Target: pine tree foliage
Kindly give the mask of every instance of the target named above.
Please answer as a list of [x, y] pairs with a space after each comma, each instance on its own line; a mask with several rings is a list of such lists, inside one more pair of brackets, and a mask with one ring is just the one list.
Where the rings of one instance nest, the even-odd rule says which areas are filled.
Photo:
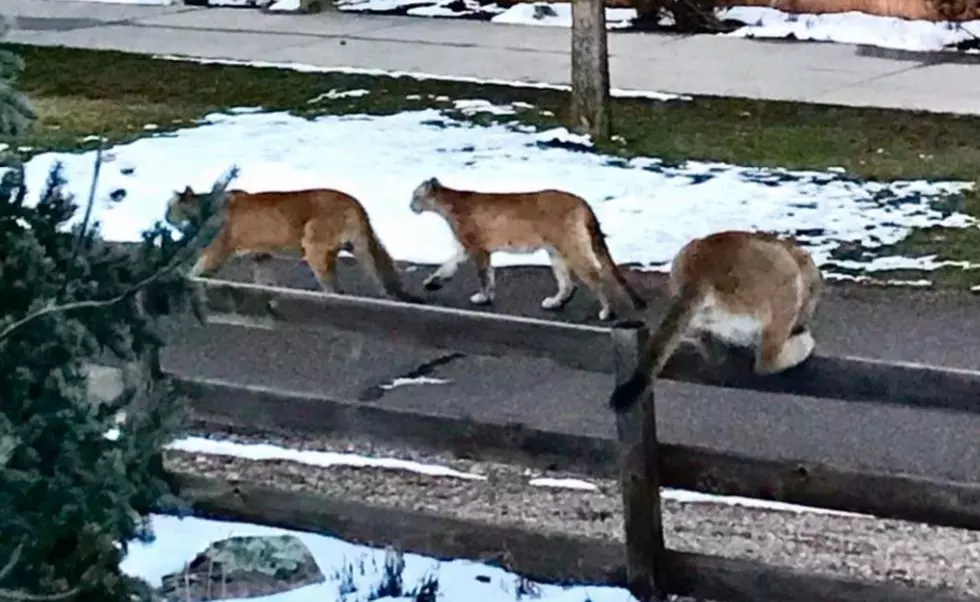
[[[190, 292], [184, 274], [192, 258], [217, 232], [227, 184], [237, 174], [234, 169], [213, 187], [200, 218], [180, 229], [178, 238], [160, 221], [144, 234], [142, 242], [127, 249], [102, 241], [98, 223], [87, 224], [95, 198], [90, 198], [83, 219], [75, 220], [79, 207], [67, 191], [60, 164], [54, 166], [36, 203], [28, 202], [23, 166], [16, 162], [0, 178], [0, 600], [57, 600], [124, 602], [148, 595], [148, 587], [124, 577], [118, 568], [130, 541], [152, 537], [146, 514], [177, 503], [163, 473], [159, 454], [178, 428], [184, 406], [154, 360], [162, 343], [155, 324], [160, 311], [180, 305]], [[107, 355], [140, 367], [123, 397], [107, 404], [94, 403], [87, 392], [86, 365], [103, 362]], [[0, 86], [0, 128], [15, 123], [8, 116], [20, 110], [15, 91]], [[119, 413], [125, 410], [125, 422], [117, 424]], [[17, 63], [2, 57], [0, 65]]]
[[[34, 107], [27, 97], [16, 88], [16, 81], [24, 67], [24, 62], [19, 56], [5, 49], [0, 49], [0, 136], [19, 136], [32, 124], [37, 117]], [[4, 39], [11, 28], [9, 18], [0, 18], [0, 39]]]

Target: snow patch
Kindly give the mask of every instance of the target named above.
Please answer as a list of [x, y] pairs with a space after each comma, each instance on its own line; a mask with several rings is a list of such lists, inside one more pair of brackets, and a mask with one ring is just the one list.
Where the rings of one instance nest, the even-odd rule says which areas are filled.
[[[232, 441], [199, 437], [187, 437], [168, 444], [167, 449], [196, 453], [230, 456], [255, 460], [284, 460], [319, 467], [344, 466], [384, 468], [411, 471], [430, 476], [449, 477], [473, 480], [486, 480], [485, 476], [472, 473], [466, 473], [444, 466], [390, 458], [376, 458], [355, 454], [307, 450], [300, 450], [263, 443], [240, 443]], [[867, 515], [738, 496], [721, 496], [677, 489], [663, 488], [661, 494], [663, 498], [683, 503], [715, 503], [778, 511], [805, 512], [867, 518]], [[599, 488], [593, 483], [581, 479], [567, 478], [537, 477], [529, 479], [528, 484], [532, 486], [593, 492], [598, 492]]]
[[736, 496], [720, 496], [678, 489], [663, 489], [661, 493], [663, 498], [683, 503], [716, 503], [753, 508], [777, 511], [785, 511], [799, 513], [810, 513], [872, 519], [872, 516], [835, 510], [805, 506], [780, 502]]
[[380, 385], [380, 388], [384, 390], [391, 390], [398, 387], [415, 385], [436, 384], [443, 384], [451, 382], [447, 379], [421, 376], [422, 377], [406, 378], [397, 378], [386, 384]]
[[[384, 573], [386, 550], [357, 545], [324, 535], [245, 523], [188, 517], [182, 519], [170, 516], [150, 515], [150, 523], [156, 537], [151, 543], [131, 542], [120, 567], [125, 574], [144, 579], [153, 587], [159, 586], [164, 575], [175, 572], [213, 542], [235, 536], [268, 536], [291, 535], [299, 539], [309, 550], [326, 578], [324, 582], [261, 598], [262, 602], [369, 602]], [[568, 586], [522, 582], [516, 574], [478, 562], [462, 559], [443, 561], [415, 554], [404, 554], [403, 582], [405, 591], [411, 591], [433, 575], [438, 577], [439, 600], [477, 600], [481, 602], [515, 602], [515, 588], [519, 582], [535, 591], [534, 598], [543, 602], [624, 602], [632, 598], [626, 590], [607, 586]], [[409, 598], [383, 598], [392, 602]]]
[[267, 9], [271, 12], [298, 12], [301, 8], [301, 4], [300, 0], [277, 0], [269, 5]]
[[307, 101], [308, 104], [314, 104], [326, 100], [331, 100], [345, 98], [358, 98], [370, 94], [369, 90], [362, 89], [348, 90], [342, 90], [332, 89], [329, 91], [319, 95]]
[[[704, 503], [721, 504], [776, 511], [823, 514], [841, 516], [867, 518], [874, 518], [867, 515], [773, 501], [735, 496], [724, 496], [677, 489], [663, 488], [661, 492], [661, 497], [666, 500], [670, 500], [682, 503]], [[535, 486], [593, 492], [599, 492], [599, 487], [592, 483], [580, 479], [568, 478], [534, 478], [529, 481], [529, 485]]]
[[[548, 26], [570, 28], [572, 24], [571, 3], [554, 3], [537, 2], [516, 4], [490, 19], [493, 23]], [[629, 27], [637, 16], [636, 9], [618, 8], [605, 8], [607, 29], [618, 29]]]
[[237, 457], [252, 460], [283, 460], [325, 468], [341, 466], [393, 469], [414, 472], [428, 476], [449, 477], [471, 480], [486, 480], [485, 476], [472, 473], [465, 473], [448, 467], [392, 458], [376, 458], [355, 454], [320, 451], [304, 451], [262, 443], [249, 444], [202, 437], [186, 437], [169, 443], [165, 449], [194, 453]]
[[594, 484], [579, 479], [569, 478], [534, 478], [529, 481], [529, 485], [534, 486], [553, 488], [569, 489], [585, 491], [598, 492], [599, 488]]
[[[724, 35], [746, 38], [793, 38], [805, 41], [819, 41], [872, 46], [913, 51], [940, 51], [960, 43], [973, 40], [980, 42], [980, 21], [956, 22], [936, 22], [871, 15], [855, 11], [843, 13], [810, 14], [787, 13], [774, 8], [755, 6], [737, 6], [716, 9], [718, 19], [744, 23], [745, 27]], [[481, 4], [475, 0], [429, 0], [389, 0], [339, 0], [338, 10], [354, 12], [387, 12], [401, 9], [413, 16], [464, 17], [489, 19], [492, 23], [501, 24], [564, 27], [571, 28], [571, 6], [569, 2], [555, 3], [546, 2], [518, 3], [506, 9], [494, 3]], [[606, 8], [607, 28], [612, 30], [629, 28], [637, 15], [634, 8]], [[660, 20], [661, 25], [670, 26], [674, 21], [668, 16]]]
[[462, 99], [453, 101], [453, 105], [454, 109], [459, 111], [463, 114], [469, 116], [479, 113], [488, 113], [494, 115], [513, 115], [517, 112], [513, 106], [507, 106], [497, 105], [485, 100], [477, 99]]
[[766, 7], [732, 7], [718, 11], [719, 17], [746, 23], [745, 27], [724, 35], [749, 38], [783, 38], [792, 36], [799, 40], [831, 42], [872, 46], [913, 51], [937, 51], [964, 41], [980, 38], [980, 20], [961, 23], [918, 21], [853, 12], [824, 14], [793, 14]]
[[[434, 214], [413, 215], [408, 207], [412, 190], [424, 179], [437, 176], [450, 187], [498, 192], [560, 188], [582, 196], [596, 212], [615, 260], [665, 272], [680, 246], [692, 238], [723, 229], [764, 230], [794, 235], [820, 265], [830, 262], [849, 267], [930, 269], [941, 264], [930, 257], [875, 256], [864, 253], [901, 240], [915, 227], [977, 227], [974, 217], [933, 207], [936, 202], [974, 186], [971, 182], [861, 181], [839, 173], [738, 167], [730, 164], [691, 161], [668, 165], [655, 158], [624, 158], [592, 152], [589, 141], [560, 128], [539, 133], [513, 123], [484, 126], [453, 120], [434, 108], [385, 116], [330, 115], [309, 119], [284, 113], [223, 113], [206, 116], [206, 124], [112, 147], [100, 178], [94, 212], [108, 241], [139, 241], [140, 233], [162, 217], [173, 188], [186, 185], [205, 190], [234, 163], [241, 168], [234, 186], [246, 190], [292, 190], [309, 187], [332, 187], [350, 193], [362, 202], [380, 238], [397, 261], [438, 265], [453, 253], [456, 243], [446, 222]], [[53, 162], [62, 161], [70, 192], [87, 199], [95, 151], [84, 153], [43, 153], [26, 163], [27, 188], [38, 196]], [[493, 265], [548, 265], [546, 252], [530, 254], [494, 253]], [[850, 250], [846, 259], [832, 259], [831, 254], [844, 244]]]

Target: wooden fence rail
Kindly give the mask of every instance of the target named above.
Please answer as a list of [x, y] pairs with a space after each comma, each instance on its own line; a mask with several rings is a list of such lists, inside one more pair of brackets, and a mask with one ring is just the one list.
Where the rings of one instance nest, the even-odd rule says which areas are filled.
[[[217, 379], [196, 379], [174, 376], [175, 385], [190, 401], [196, 420], [208, 428], [230, 427], [314, 435], [345, 434], [430, 450], [536, 467], [572, 471], [605, 478], [619, 475], [618, 440], [539, 429], [520, 424], [480, 422], [460, 417], [429, 414], [264, 387], [242, 385]], [[720, 495], [739, 496], [980, 531], [980, 484], [943, 481], [922, 476], [850, 469], [796, 459], [761, 459], [694, 446], [659, 443], [659, 467], [662, 486]]]
[[[616, 370], [610, 328], [567, 324], [559, 322], [425, 305], [414, 305], [386, 300], [197, 278], [206, 291], [209, 310], [260, 319], [272, 318], [286, 322], [339, 329], [407, 341], [434, 348], [448, 348], [477, 355], [522, 355], [546, 357], [568, 367], [586, 371], [614, 374]], [[694, 348], [682, 347], [667, 364], [660, 378], [697, 384], [852, 401], [904, 405], [924, 408], [980, 413], [980, 371], [944, 368], [925, 365], [859, 358], [816, 355], [795, 369], [763, 378], [752, 374], [749, 357], [734, 356], [731, 365], [720, 371], [706, 368]]]
[[[681, 555], [664, 547], [659, 494], [661, 484], [706, 492], [744, 495], [980, 530], [980, 484], [944, 483], [908, 475], [872, 474], [809, 463], [764, 461], [682, 446], [659, 445], [652, 391], [628, 414], [617, 418], [618, 442], [523, 430], [516, 432], [506, 425], [479, 424], [444, 416], [429, 416], [211, 380], [177, 379], [179, 387], [193, 399], [197, 414], [213, 421], [252, 422], [249, 426], [372, 432], [396, 439], [428, 439], [430, 444], [472, 445], [482, 454], [520, 456], [548, 449], [560, 456], [561, 437], [581, 455], [598, 452], [602, 459], [581, 462], [595, 470], [612, 472], [615, 464], [622, 482], [626, 544], [626, 580], [633, 595], [643, 602], [698, 590], [690, 579], [717, 584], [710, 591], [725, 593], [718, 599], [775, 601], [773, 583], [763, 567], [758, 577], [746, 576], [744, 563], [714, 557], [686, 568], [682, 585], [676, 576]], [[551, 358], [567, 366], [615, 375], [609, 387], [629, 376], [649, 329], [643, 323], [622, 323], [610, 329], [379, 300], [202, 279], [211, 311], [350, 330], [477, 354], [498, 355], [516, 353]], [[888, 403], [980, 413], [980, 372], [847, 358], [814, 357], [790, 373], [764, 378], [749, 376], [748, 366], [736, 362], [728, 375], [712, 375], [699, 363], [697, 353], [685, 351], [668, 364], [665, 377], [699, 383], [855, 401]], [[885, 596], [876, 599], [905, 599], [892, 585], [855, 585], [851, 582], [806, 578], [782, 573], [780, 591], [804, 600], [868, 600], [872, 590]]]
[[[535, 580], [566, 584], [601, 584], [621, 587], [626, 585], [625, 555], [621, 543], [592, 537], [540, 532], [516, 526], [497, 525], [402, 508], [371, 506], [359, 500], [341, 499], [317, 493], [238, 481], [233, 482], [181, 472], [172, 474], [183, 498], [190, 502], [195, 514], [207, 518], [259, 523], [289, 529], [325, 533], [350, 541], [374, 546], [397, 539], [400, 550], [444, 559], [473, 558], [517, 572]], [[738, 602], [974, 602], [967, 594], [890, 582], [875, 582], [807, 573], [786, 567], [775, 567], [756, 561], [666, 550], [667, 590], [701, 600]]]

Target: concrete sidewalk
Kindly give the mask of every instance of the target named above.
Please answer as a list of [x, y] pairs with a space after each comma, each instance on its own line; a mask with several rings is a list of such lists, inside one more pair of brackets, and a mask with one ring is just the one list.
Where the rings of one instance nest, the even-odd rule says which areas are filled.
[[[203, 8], [178, 5], [168, 7], [46, 0], [0, 0], [0, 13], [17, 17], [18, 28], [9, 35], [10, 42], [278, 62], [293, 62], [326, 67], [356, 67], [511, 80], [568, 83], [570, 75], [570, 31], [564, 28], [494, 24], [473, 21], [328, 12], [317, 15], [274, 15], [248, 9]], [[615, 88], [939, 111], [980, 114], [980, 65], [953, 53], [905, 54], [838, 44], [770, 42], [705, 35], [686, 37], [659, 34], [610, 32], [609, 41], [612, 84]]]

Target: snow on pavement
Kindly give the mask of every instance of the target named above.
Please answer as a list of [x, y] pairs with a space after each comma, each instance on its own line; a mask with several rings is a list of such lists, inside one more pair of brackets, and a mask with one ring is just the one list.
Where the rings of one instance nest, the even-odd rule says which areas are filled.
[[[915, 226], [977, 227], [973, 217], [934, 208], [933, 203], [971, 187], [973, 183], [912, 181], [874, 182], [856, 180], [836, 171], [792, 171], [693, 161], [673, 166], [653, 158], [626, 159], [595, 153], [562, 128], [539, 133], [520, 125], [481, 126], [457, 121], [432, 108], [386, 116], [332, 115], [309, 119], [282, 112], [265, 113], [243, 110], [207, 116], [205, 125], [152, 135], [107, 151], [97, 192], [95, 213], [108, 240], [134, 241], [163, 214], [169, 195], [188, 184], [204, 191], [234, 163], [242, 170], [233, 186], [253, 191], [330, 186], [353, 194], [363, 203], [382, 241], [397, 260], [436, 264], [451, 256], [455, 244], [449, 226], [435, 214], [413, 215], [408, 208], [411, 192], [423, 179], [435, 176], [450, 187], [490, 191], [519, 191], [558, 187], [583, 196], [596, 211], [616, 262], [636, 262], [664, 272], [682, 243], [720, 229], [768, 230], [795, 235], [821, 265], [843, 241], [869, 248], [901, 241]], [[86, 200], [94, 163], [94, 151], [85, 153], [46, 153], [35, 156], [26, 166], [28, 190], [38, 196], [53, 162], [62, 161], [70, 190]], [[847, 261], [836, 262], [847, 268], [932, 269], [941, 264], [930, 257], [864, 257], [849, 252]], [[543, 265], [549, 261], [546, 252], [527, 255], [496, 253], [493, 265]]]

